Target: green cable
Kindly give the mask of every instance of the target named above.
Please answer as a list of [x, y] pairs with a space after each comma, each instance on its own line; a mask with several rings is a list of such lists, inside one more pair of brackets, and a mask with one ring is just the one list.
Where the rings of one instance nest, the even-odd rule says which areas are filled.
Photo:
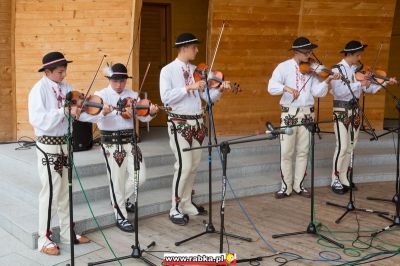
[[[71, 163], [72, 161], [73, 168], [81, 190], [83, 194], [88, 207], [94, 221], [98, 230], [99, 230], [109, 249], [115, 258], [121, 266], [122, 266], [122, 264], [115, 252], [112, 248], [104, 233], [102, 229], [101, 229], [96, 217], [95, 217], [94, 213], [87, 196], [86, 192], [83, 187], [83, 184], [82, 184], [77, 170], [74, 161], [72, 157]], [[66, 136], [68, 146], [70, 143], [71, 135], [67, 133]], [[70, 117], [69, 117], [65, 114], [70, 124]]]
[[[340, 239], [334, 235], [336, 234], [343, 233], [351, 233], [372, 232], [376, 231], [372, 229], [368, 230], [336, 231], [330, 230], [327, 226], [320, 224], [320, 229], [317, 228], [318, 232], [324, 231], [329, 233], [336, 241], [343, 242], [351, 242], [353, 247], [346, 247], [342, 249], [344, 254], [350, 257], [360, 257], [363, 259], [369, 256], [373, 256], [380, 253], [378, 252], [374, 253], [370, 253], [363, 257], [361, 257], [362, 253], [366, 251], [370, 250], [374, 248], [379, 250], [379, 248], [386, 250], [381, 254], [387, 254], [387, 251], [394, 252], [394, 251], [386, 249], [385, 247], [379, 246], [373, 246], [372, 243], [373, 240], [376, 240], [380, 242], [385, 245], [400, 249], [400, 246], [390, 243], [386, 242], [381, 239], [377, 237], [372, 237], [368, 240], [372, 241], [369, 243], [359, 240], [360, 235], [356, 240]], [[327, 244], [324, 244], [327, 242], [321, 236], [317, 241], [318, 244], [326, 248], [340, 249], [339, 247]], [[314, 203], [313, 210], [314, 210], [312, 223], [316, 224], [318, 223], [317, 216], [317, 210], [315, 204], [315, 200]], [[308, 164], [310, 165], [310, 159], [312, 151], [310, 144], [309, 146]], [[354, 247], [355, 243], [360, 243], [367, 246], [365, 248], [361, 247]], [[354, 265], [353, 262], [349, 262], [342, 265]], [[309, 144], [311, 141], [311, 132], [309, 135]], [[322, 228], [326, 228], [325, 230]]]
[[[327, 230], [332, 236], [335, 240], [343, 242], [352, 242], [353, 247], [346, 247], [343, 251], [344, 254], [350, 257], [359, 257], [363, 254], [362, 253], [372, 249], [377, 249], [381, 251], [377, 252], [371, 253], [363, 257], [361, 257], [361, 260], [369, 256], [374, 256], [378, 254], [379, 255], [383, 248], [383, 250], [384, 250], [382, 254], [387, 254], [387, 252], [394, 253], [398, 254], [400, 247], [396, 245], [386, 242], [379, 238], [375, 237], [366, 236], [364, 237], [369, 237], [370, 243], [365, 242], [359, 239], [353, 240], [342, 239], [338, 239], [333, 233], [333, 231], [330, 231], [328, 227], [325, 226]], [[372, 240], [377, 240], [386, 245], [396, 248], [396, 250], [392, 250], [388, 249], [384, 246], [376, 245], [378, 246], [372, 245]], [[340, 249], [338, 247], [329, 245], [324, 243], [322, 243], [323, 239], [320, 239], [316, 242], [320, 245], [326, 248]], [[363, 244], [367, 246], [366, 248], [360, 247], [355, 247], [354, 244], [358, 242]], [[350, 264], [342, 264], [345, 265], [354, 265], [352, 261]], [[351, 233], [349, 232], [340, 232], [340, 231], [337, 233]]]

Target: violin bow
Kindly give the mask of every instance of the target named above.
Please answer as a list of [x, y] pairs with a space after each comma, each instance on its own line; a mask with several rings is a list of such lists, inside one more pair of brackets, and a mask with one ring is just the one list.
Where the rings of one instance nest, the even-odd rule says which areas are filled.
[[212, 69], [215, 61], [216, 56], [219, 46], [222, 36], [225, 26], [225, 21], [222, 21], [221, 29], [220, 30], [219, 35], [213, 55], [212, 59], [209, 69], [208, 73], [209, 71], [210, 73]]
[[93, 78], [84, 96], [83, 102], [85, 102], [92, 87], [98, 74], [101, 67], [105, 58], [107, 57], [107, 55], [103, 55], [103, 56], [100, 62]]
[[379, 59], [383, 44], [381, 43], [383, 42], [380, 42], [380, 46], [376, 55], [373, 66], [371, 67], [375, 70], [378, 60]]
[[133, 50], [135, 46], [138, 39], [141, 23], [141, 19], [143, 3], [142, 4], [140, 7], [138, 22], [137, 28], [135, 32], [135, 34], [136, 36], [134, 37], [132, 46], [128, 55], [128, 58], [125, 66], [127, 67], [128, 65], [133, 52]]
[[142, 88], [148, 73], [151, 63], [152, 62], [148, 62], [148, 64], [144, 75], [138, 91], [138, 95], [140, 95]]

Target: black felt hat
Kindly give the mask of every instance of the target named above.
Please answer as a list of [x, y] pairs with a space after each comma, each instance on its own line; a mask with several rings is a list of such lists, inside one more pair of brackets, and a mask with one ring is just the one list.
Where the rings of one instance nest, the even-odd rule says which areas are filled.
[[43, 72], [45, 69], [54, 68], [58, 66], [64, 65], [73, 62], [66, 60], [66, 59], [62, 53], [58, 52], [50, 52], [43, 57], [42, 62], [43, 65], [42, 66], [38, 71], [39, 72]]
[[184, 45], [194, 44], [196, 43], [200, 43], [200, 42], [193, 34], [189, 33], [183, 33], [179, 35], [176, 40], [175, 43], [174, 47], [180, 47]]
[[345, 47], [340, 53], [354, 53], [359, 51], [363, 51], [369, 45], [363, 44], [360, 42], [355, 40], [351, 40], [353, 41], [348, 42]]
[[110, 79], [117, 80], [127, 79], [133, 77], [128, 76], [127, 69], [124, 64], [119, 63], [115, 63], [117, 64], [113, 64], [111, 67], [107, 65], [104, 69], [104, 76]]
[[307, 49], [314, 49], [318, 47], [318, 45], [311, 43], [309, 39], [304, 37], [297, 37], [299, 38], [295, 39], [292, 45], [292, 46], [289, 50]]

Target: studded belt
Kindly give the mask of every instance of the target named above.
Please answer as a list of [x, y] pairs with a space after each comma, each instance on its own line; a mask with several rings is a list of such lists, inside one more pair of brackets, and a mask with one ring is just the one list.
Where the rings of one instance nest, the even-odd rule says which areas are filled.
[[104, 130], [100, 131], [101, 139], [101, 143], [106, 144], [124, 144], [131, 143], [133, 137], [133, 133], [132, 130], [109, 131], [102, 131]]
[[168, 115], [169, 117], [181, 119], [186, 120], [195, 120], [203, 118], [203, 114], [193, 115], [184, 115], [172, 113], [168, 113]]
[[[281, 112], [285, 113], [289, 112], [290, 108], [290, 107], [281, 106]], [[310, 108], [310, 112], [313, 113], [314, 111], [314, 107], [308, 107]], [[306, 107], [300, 107], [296, 109], [296, 113], [302, 108], [308, 108]]]
[[[333, 106], [334, 108], [338, 108], [351, 109], [353, 107], [350, 101], [344, 101], [338, 100], [334, 100], [333, 102]], [[358, 100], [357, 101], [358, 103]]]
[[61, 145], [66, 144], [66, 137], [64, 136], [38, 136], [37, 138], [37, 142], [47, 145]]

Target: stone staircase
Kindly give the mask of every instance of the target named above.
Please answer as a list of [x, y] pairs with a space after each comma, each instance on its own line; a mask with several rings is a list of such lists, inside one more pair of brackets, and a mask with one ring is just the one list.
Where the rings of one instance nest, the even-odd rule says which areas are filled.
[[[0, 164], [2, 185], [0, 189], [2, 200], [0, 204], [0, 226], [30, 247], [34, 249], [37, 245], [37, 209], [40, 184], [37, 176], [35, 150], [14, 151], [15, 145], [3, 145], [0, 150]], [[229, 181], [237, 196], [241, 197], [266, 193], [275, 191], [280, 188], [279, 140], [273, 140], [231, 145], [231, 151], [228, 156], [228, 169], [227, 174]], [[155, 137], [144, 139], [141, 145], [147, 168], [147, 181], [140, 187], [139, 200], [139, 217], [166, 212], [170, 209], [171, 201], [171, 186], [173, 170], [174, 156], [169, 150], [167, 136], [159, 132]], [[75, 153], [76, 168], [86, 193], [87, 198], [100, 226], [105, 227], [115, 224], [112, 208], [110, 203], [108, 183], [105, 166], [100, 147], [95, 147], [89, 151]], [[395, 179], [395, 150], [391, 135], [374, 142], [369, 141], [369, 135], [361, 133], [355, 155], [355, 182], [389, 181]], [[325, 186], [330, 184], [333, 151], [335, 142], [333, 134], [323, 134], [321, 141], [316, 137], [315, 158], [315, 186]], [[86, 200], [76, 179], [74, 178], [73, 192], [74, 210], [74, 217], [77, 232], [87, 232], [96, 228], [90, 213]], [[203, 203], [208, 202], [208, 155], [205, 149], [196, 180], [195, 193], [196, 202]], [[221, 196], [221, 181], [222, 171], [219, 155], [213, 150], [212, 162], [213, 174], [212, 179], [213, 201], [218, 201]], [[232, 198], [233, 194], [228, 186], [227, 193], [227, 199]], [[53, 231], [56, 237], [59, 231], [55, 221]], [[310, 182], [310, 169], [305, 183], [307, 187]]]

